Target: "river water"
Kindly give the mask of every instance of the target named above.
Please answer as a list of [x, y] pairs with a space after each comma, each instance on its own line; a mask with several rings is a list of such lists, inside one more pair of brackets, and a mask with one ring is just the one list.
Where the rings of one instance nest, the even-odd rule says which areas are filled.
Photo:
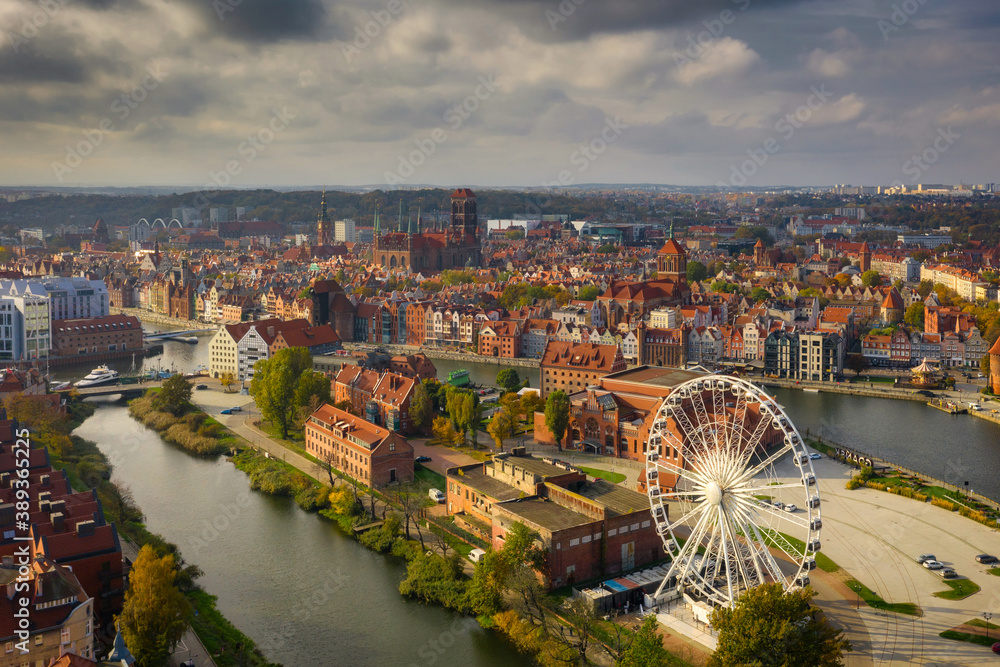
[[322, 517], [302, 511], [289, 499], [276, 498], [250, 491], [246, 476], [223, 458], [209, 460], [197, 458], [163, 442], [156, 433], [131, 420], [125, 407], [111, 405], [103, 406], [75, 432], [96, 442], [114, 464], [114, 480], [128, 484], [146, 516], [148, 528], [177, 544], [187, 561], [198, 564], [205, 573], [200, 584], [217, 597], [219, 610], [241, 630], [255, 640], [269, 658], [289, 666], [324, 665], [418, 666], [437, 664], [494, 667], [525, 664], [526, 660], [499, 636], [454, 613], [405, 599], [396, 589], [406, 570], [403, 561], [369, 552]]

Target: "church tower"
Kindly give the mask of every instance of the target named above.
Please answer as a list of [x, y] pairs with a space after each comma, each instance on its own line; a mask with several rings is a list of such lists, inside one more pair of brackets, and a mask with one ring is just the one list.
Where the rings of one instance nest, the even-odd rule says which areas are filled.
[[860, 258], [860, 269], [862, 273], [871, 270], [872, 260], [872, 254], [867, 242], [863, 242], [859, 252]]
[[686, 285], [687, 277], [687, 260], [685, 251], [673, 237], [673, 227], [671, 223], [668, 241], [658, 252], [657, 257], [658, 278], [669, 280], [675, 283]]
[[317, 229], [317, 246], [328, 246], [332, 244], [330, 225], [325, 198], [325, 191], [324, 189], [321, 204], [321, 210], [318, 218]]
[[451, 224], [453, 234], [460, 237], [467, 235], [478, 236], [478, 220], [476, 196], [469, 188], [455, 189], [451, 196], [452, 207], [451, 214]]

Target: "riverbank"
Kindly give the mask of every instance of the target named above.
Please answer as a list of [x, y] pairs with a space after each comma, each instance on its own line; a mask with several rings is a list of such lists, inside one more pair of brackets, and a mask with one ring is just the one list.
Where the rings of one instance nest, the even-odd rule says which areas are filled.
[[173, 326], [179, 327], [183, 329], [194, 329], [209, 328], [217, 325], [215, 325], [195, 320], [190, 320], [172, 317], [165, 315], [137, 308], [123, 308], [111, 306], [109, 310], [113, 314], [117, 314], [133, 316], [144, 323]]
[[755, 383], [765, 386], [771, 386], [808, 391], [843, 394], [881, 398], [889, 398], [922, 402], [926, 403], [928, 398], [912, 389], [898, 389], [891, 386], [886, 387], [874, 386], [881, 383], [874, 383], [869, 387], [858, 386], [850, 383], [835, 383], [790, 380], [775, 378], [765, 378], [759, 381], [752, 379]]
[[435, 348], [411, 345], [351, 343], [342, 343], [345, 350], [364, 353], [375, 348], [381, 348], [394, 355], [405, 355], [422, 353], [431, 359], [437, 359], [494, 365], [500, 369], [507, 367], [539, 368], [540, 359], [495, 357], [466, 352], [447, 351]]

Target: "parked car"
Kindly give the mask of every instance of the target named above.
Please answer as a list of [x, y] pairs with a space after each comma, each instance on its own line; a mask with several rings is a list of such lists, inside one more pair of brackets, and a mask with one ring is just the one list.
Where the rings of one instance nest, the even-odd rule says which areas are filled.
[[486, 553], [486, 551], [480, 548], [476, 548], [469, 552], [468, 559], [474, 563], [478, 563]]
[[776, 508], [781, 510], [785, 509], [785, 506], [783, 502], [779, 501], [773, 501], [772, 505]]
[[204, 390], [208, 389], [208, 385], [206, 384], [200, 384], [195, 387], [196, 390]]
[[997, 654], [1000, 654], [1000, 642], [996, 643], [992, 646], [992, 651]]
[[817, 453], [813, 452], [815, 453], [810, 453], [809, 458], [812, 460], [818, 460], [823, 458], [822, 454]]
[[916, 562], [921, 564], [929, 560], [935, 560], [935, 555], [931, 554], [922, 554], [916, 558]]
[[233, 414], [232, 410], [230, 409], [223, 409], [220, 414], [226, 415], [230, 415]]
[[951, 568], [943, 568], [936, 572], [944, 579], [954, 579], [958, 576], [955, 570]]
[[230, 408], [231, 412], [234, 413], [241, 412], [242, 410], [243, 409], [239, 406], [235, 406], [235, 407]]
[[927, 560], [922, 563], [923, 567], [930, 570], [936, 570], [941, 569], [944, 567], [942, 563], [936, 560]]
[[434, 488], [430, 488], [428, 494], [430, 499], [438, 503], [444, 503], [446, 499], [445, 494], [441, 490]]
[[794, 504], [788, 504], [784, 508], [786, 512], [793, 513], [797, 511], [798, 509], [796, 505]]
[[982, 564], [994, 564], [998, 562], [997, 557], [987, 554], [980, 554], [975, 557], [976, 562]]
[[414, 459], [415, 464], [416, 463], [423, 463], [428, 462], [432, 460], [430, 456], [419, 456]]

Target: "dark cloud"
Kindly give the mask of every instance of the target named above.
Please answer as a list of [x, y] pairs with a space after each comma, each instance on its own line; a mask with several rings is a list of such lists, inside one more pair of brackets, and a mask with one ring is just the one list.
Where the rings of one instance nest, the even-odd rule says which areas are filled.
[[712, 20], [727, 10], [736, 15], [768, 8], [799, 4], [803, 0], [583, 0], [474, 0], [445, 0], [464, 7], [477, 6], [505, 15], [517, 22], [526, 33], [557, 41], [578, 39], [601, 33], [617, 33], [682, 26], [693, 21]]
[[250, 43], [259, 42], [267, 43], [285, 40], [298, 40], [309, 41], [331, 36], [332, 26], [328, 24], [328, 13], [322, 0], [180, 0], [195, 8], [202, 16], [206, 30], [211, 33], [219, 33], [234, 41]]

